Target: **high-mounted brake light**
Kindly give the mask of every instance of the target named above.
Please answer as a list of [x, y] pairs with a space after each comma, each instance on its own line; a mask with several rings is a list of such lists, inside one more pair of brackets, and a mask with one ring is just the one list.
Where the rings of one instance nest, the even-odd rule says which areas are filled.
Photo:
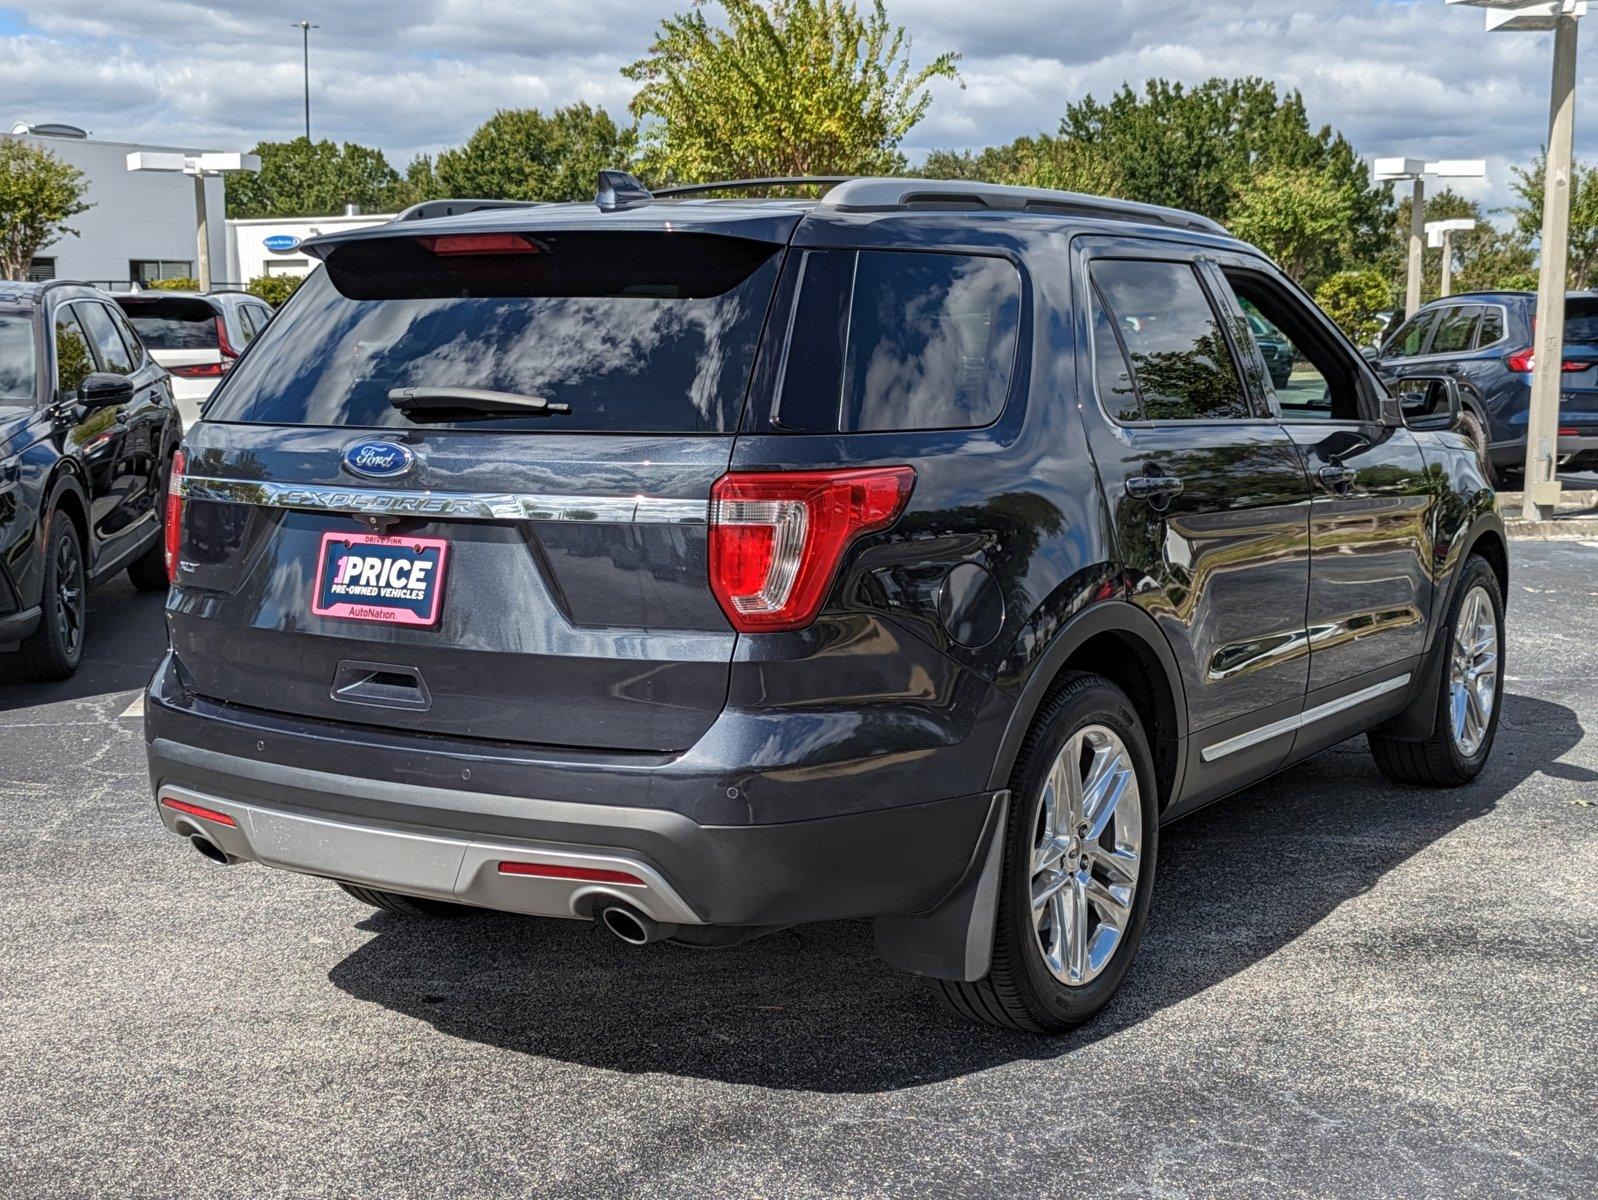
[[536, 254], [541, 252], [541, 248], [522, 235], [511, 233], [486, 233], [480, 234], [445, 235], [418, 238], [417, 241], [436, 255]]
[[164, 555], [167, 576], [170, 584], [176, 581], [178, 554], [181, 541], [181, 529], [184, 512], [184, 501], [181, 489], [186, 467], [186, 454], [180, 449], [174, 452], [165, 500]]
[[644, 880], [634, 874], [617, 870], [566, 865], [511, 861], [502, 861], [497, 865], [499, 874], [643, 886]]
[[236, 827], [236, 822], [232, 817], [225, 813], [164, 795], [160, 801], [161, 805], [172, 810], [228, 827]]
[[[1529, 373], [1534, 370], [1535, 356], [1533, 347], [1527, 347], [1506, 357], [1506, 363], [1510, 370], [1520, 373]], [[1591, 364], [1568, 360], [1561, 363], [1561, 371], [1569, 373], [1585, 370]]]
[[904, 508], [914, 483], [915, 470], [908, 466], [827, 471], [737, 472], [721, 476], [712, 491], [709, 557], [711, 588], [730, 623], [740, 632], [764, 632], [802, 628], [814, 620], [833, 581], [845, 549], [858, 535], [890, 525]]

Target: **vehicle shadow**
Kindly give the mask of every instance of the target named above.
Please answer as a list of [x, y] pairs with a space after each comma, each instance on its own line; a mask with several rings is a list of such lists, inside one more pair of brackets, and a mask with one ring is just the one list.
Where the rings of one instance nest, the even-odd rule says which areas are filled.
[[165, 648], [164, 595], [139, 592], [121, 577], [90, 593], [86, 640], [81, 666], [70, 679], [55, 684], [19, 680], [10, 654], [0, 654], [0, 712], [142, 688], [147, 683]]
[[[1116, 1001], [1095, 1021], [1074, 1034], [1051, 1040], [973, 1026], [944, 1011], [923, 983], [878, 961], [867, 922], [803, 927], [725, 951], [692, 950], [664, 944], [634, 949], [584, 924], [479, 914], [452, 921], [413, 921], [378, 912], [361, 924], [376, 935], [331, 969], [330, 981], [350, 995], [429, 1022], [443, 1033], [522, 1053], [615, 1071], [659, 1073], [776, 1088], [850, 1093], [896, 1090], [1025, 1059], [1051, 1059], [1131, 1026], [1242, 971], [1302, 935], [1340, 905], [1457, 827], [1492, 810], [1509, 791], [1579, 742], [1583, 731], [1572, 709], [1530, 697], [1509, 695], [1492, 764], [1472, 786], [1452, 791], [1396, 786], [1378, 774], [1360, 738], [1171, 826], [1162, 835], [1159, 882], [1138, 963]], [[1560, 763], [1557, 771], [1596, 781], [1596, 773]]]

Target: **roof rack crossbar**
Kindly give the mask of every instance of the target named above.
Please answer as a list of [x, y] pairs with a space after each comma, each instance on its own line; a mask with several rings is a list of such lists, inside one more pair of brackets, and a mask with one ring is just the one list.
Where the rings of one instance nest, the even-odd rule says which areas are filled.
[[821, 206], [850, 210], [881, 210], [911, 208], [962, 208], [979, 207], [1005, 211], [1048, 212], [1138, 222], [1226, 235], [1224, 227], [1205, 216], [1179, 209], [1058, 190], [993, 184], [967, 180], [952, 181], [904, 178], [855, 178], [837, 184], [822, 198]]
[[830, 187], [849, 182], [858, 177], [850, 176], [786, 176], [717, 181], [701, 183], [677, 185], [657, 189], [652, 193], [656, 198], [689, 196], [724, 190], [744, 190], [767, 189], [780, 186], [796, 186], [809, 185]]
[[409, 206], [393, 217], [391, 223], [396, 223], [463, 214], [481, 210], [538, 206], [545, 202], [498, 199], [474, 198], [449, 198], [425, 201]]

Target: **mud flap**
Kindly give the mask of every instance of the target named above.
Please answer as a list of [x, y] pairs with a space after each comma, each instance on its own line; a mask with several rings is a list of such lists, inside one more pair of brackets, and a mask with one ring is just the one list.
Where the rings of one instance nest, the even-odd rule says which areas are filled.
[[918, 915], [879, 917], [874, 922], [875, 941], [881, 958], [900, 969], [929, 977], [972, 982], [986, 976], [990, 963], [1002, 876], [1009, 791], [996, 792], [968, 868], [955, 888], [936, 908]]

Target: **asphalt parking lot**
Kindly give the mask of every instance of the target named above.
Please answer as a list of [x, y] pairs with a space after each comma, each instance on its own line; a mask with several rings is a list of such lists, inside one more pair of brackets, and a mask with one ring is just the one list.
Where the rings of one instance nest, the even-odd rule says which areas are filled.
[[723, 952], [627, 947], [582, 925], [486, 915], [435, 925], [375, 914], [325, 882], [251, 867], [218, 868], [163, 832], [146, 794], [137, 692], [162, 644], [160, 601], [118, 583], [94, 596], [88, 665], [68, 685], [0, 685], [0, 1159], [4, 1197], [596, 1197], [601, 1196], [1590, 1197], [1598, 1187], [1595, 1034], [1598, 962], [1598, 744], [1584, 730], [1598, 721], [1598, 542], [1517, 544], [1511, 596], [1508, 691], [1495, 759], [1473, 787], [1445, 793], [1388, 785], [1357, 740], [1167, 830], [1148, 938], [1125, 991], [1097, 1023], [1057, 1042], [1000, 1034], [946, 1016], [918, 981], [877, 963], [866, 926], [810, 927]]

